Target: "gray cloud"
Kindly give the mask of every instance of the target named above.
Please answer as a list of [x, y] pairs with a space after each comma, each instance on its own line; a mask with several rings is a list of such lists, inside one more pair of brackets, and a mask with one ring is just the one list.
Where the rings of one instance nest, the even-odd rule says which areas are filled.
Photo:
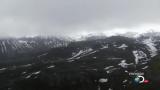
[[147, 25], [154, 24], [159, 25], [160, 21], [160, 1], [158, 0], [1, 0], [0, 3], [0, 36], [21, 36], [44, 35], [74, 35], [86, 32], [92, 33], [93, 32], [104, 32], [108, 31], [112, 32], [112, 30], [116, 29], [116, 32], [117, 31], [121, 32], [122, 31], [117, 29], [126, 29], [125, 31], [133, 31], [133, 28], [137, 27], [141, 25]]

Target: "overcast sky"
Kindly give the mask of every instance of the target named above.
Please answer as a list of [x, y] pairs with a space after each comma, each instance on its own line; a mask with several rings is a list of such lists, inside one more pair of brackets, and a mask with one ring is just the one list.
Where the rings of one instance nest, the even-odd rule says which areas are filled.
[[103, 33], [108, 34], [128, 32], [146, 32], [146, 31], [151, 29], [155, 30], [160, 31], [160, 0], [0, 0], [0, 35], [1, 37], [6, 36], [14, 36], [18, 37], [25, 36], [48, 35], [67, 35], [74, 36], [82, 34], [83, 35], [90, 33]]

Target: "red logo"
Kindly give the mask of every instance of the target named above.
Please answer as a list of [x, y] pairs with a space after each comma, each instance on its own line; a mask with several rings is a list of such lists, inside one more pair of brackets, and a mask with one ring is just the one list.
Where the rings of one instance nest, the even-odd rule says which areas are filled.
[[149, 83], [149, 80], [144, 80], [145, 85], [146, 84]]

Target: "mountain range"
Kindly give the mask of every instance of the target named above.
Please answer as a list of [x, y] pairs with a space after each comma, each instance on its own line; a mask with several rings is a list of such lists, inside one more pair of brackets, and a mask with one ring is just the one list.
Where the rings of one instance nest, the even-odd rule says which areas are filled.
[[[17, 38], [6, 38], [0, 39], [0, 90], [67, 90], [128, 90], [154, 90], [159, 87], [160, 75], [159, 68], [160, 70], [160, 34], [156, 32], [152, 32], [148, 33], [144, 33], [137, 37], [128, 37], [121, 35], [117, 35], [108, 37], [102, 36], [89, 36], [82, 40], [78, 40], [53, 37], [47, 37]], [[133, 82], [133, 78], [128, 74], [133, 73], [144, 73], [145, 78], [151, 82], [148, 84], [142, 84], [138, 85]]]

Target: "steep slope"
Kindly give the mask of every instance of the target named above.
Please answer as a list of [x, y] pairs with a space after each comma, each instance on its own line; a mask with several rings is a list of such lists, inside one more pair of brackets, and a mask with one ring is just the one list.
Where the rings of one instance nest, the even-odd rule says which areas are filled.
[[148, 50], [147, 45], [131, 38], [123, 37], [119, 36], [115, 36], [113, 37], [112, 37], [104, 39], [98, 39], [94, 40], [82, 41], [70, 43], [67, 47], [61, 48], [57, 48], [53, 49], [46, 54], [46, 55], [42, 57], [46, 59], [60, 58], [67, 59], [68, 62], [83, 60], [86, 58], [91, 59], [106, 59], [107, 61], [107, 57], [109, 59], [119, 58], [127, 60], [127, 62], [131, 62], [137, 64], [139, 63], [137, 62], [142, 62], [146, 60], [147, 61], [150, 57], [151, 59], [150, 53]]
[[33, 38], [12, 38], [0, 39], [0, 58], [1, 58], [0, 62], [12, 59], [17, 57], [20, 56], [31, 55], [29, 54], [33, 55], [37, 53], [43, 52], [48, 50], [52, 48], [59, 47], [64, 47], [68, 45], [69, 41], [67, 41], [67, 40], [54, 37], [42, 38], [44, 37], [35, 37]]

